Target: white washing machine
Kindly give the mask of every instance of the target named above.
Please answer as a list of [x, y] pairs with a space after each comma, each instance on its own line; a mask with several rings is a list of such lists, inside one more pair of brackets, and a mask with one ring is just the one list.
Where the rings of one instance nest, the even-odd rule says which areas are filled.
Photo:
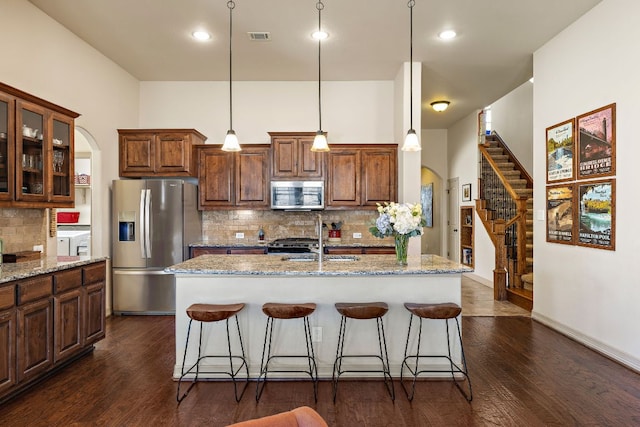
[[58, 256], [90, 256], [90, 231], [84, 230], [64, 230], [58, 229], [57, 233], [58, 243]]

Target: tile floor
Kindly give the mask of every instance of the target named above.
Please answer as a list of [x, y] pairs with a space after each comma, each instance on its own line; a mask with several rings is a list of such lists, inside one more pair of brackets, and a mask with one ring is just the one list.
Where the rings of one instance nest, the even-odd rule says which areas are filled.
[[507, 301], [495, 301], [493, 298], [493, 289], [464, 275], [462, 277], [462, 316], [523, 316], [530, 317], [530, 312], [519, 307]]

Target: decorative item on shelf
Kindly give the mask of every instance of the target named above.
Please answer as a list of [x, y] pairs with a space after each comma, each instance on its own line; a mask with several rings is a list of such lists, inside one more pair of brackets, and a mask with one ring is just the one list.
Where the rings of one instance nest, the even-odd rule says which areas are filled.
[[331, 224], [331, 228], [328, 232], [328, 241], [336, 243], [341, 241], [341, 228], [344, 222], [340, 221], [338, 222], [332, 222]]
[[60, 223], [77, 223], [79, 219], [80, 213], [81, 212], [57, 212], [57, 222]]
[[396, 258], [399, 265], [407, 265], [407, 261], [408, 241], [410, 237], [421, 235], [426, 222], [422, 214], [422, 208], [420, 204], [385, 202], [384, 206], [377, 203], [379, 216], [375, 221], [375, 225], [371, 226], [369, 230], [376, 237], [381, 238], [393, 236], [395, 240]]
[[74, 176], [74, 180], [75, 184], [80, 185], [89, 185], [90, 183], [90, 176], [86, 174], [77, 174]]

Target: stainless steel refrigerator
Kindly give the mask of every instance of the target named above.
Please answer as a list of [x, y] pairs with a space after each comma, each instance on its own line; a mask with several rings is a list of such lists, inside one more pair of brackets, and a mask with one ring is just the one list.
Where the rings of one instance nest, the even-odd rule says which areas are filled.
[[201, 215], [197, 208], [197, 185], [178, 179], [151, 179], [135, 180], [114, 180], [112, 188], [112, 250], [113, 310], [115, 314], [175, 314], [175, 291], [174, 276], [163, 271], [165, 267], [181, 262], [188, 258], [188, 245], [201, 239]]

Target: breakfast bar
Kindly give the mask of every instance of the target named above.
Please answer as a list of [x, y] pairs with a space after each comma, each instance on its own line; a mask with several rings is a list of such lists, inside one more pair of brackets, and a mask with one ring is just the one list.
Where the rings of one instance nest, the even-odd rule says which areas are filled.
[[[320, 378], [330, 378], [336, 353], [340, 316], [333, 305], [337, 302], [387, 302], [389, 310], [384, 319], [391, 372], [394, 377], [399, 376], [407, 335], [409, 312], [402, 306], [406, 302], [434, 303], [447, 302], [461, 304], [461, 275], [473, 269], [436, 255], [409, 256], [408, 265], [398, 265], [394, 255], [324, 255], [321, 262], [316, 254], [298, 255], [203, 255], [169, 267], [165, 271], [175, 274], [176, 290], [176, 346], [174, 379], [180, 376], [189, 319], [185, 310], [193, 303], [221, 304], [245, 303], [246, 307], [238, 315], [251, 378], [256, 378], [259, 372], [265, 331], [266, 317], [261, 311], [262, 304], [269, 302], [298, 303], [314, 302], [318, 307], [309, 319], [313, 330], [315, 354]], [[374, 337], [375, 322], [350, 322], [347, 333], [350, 348], [359, 354], [376, 353], [378, 344]], [[288, 324], [273, 332], [280, 335], [277, 352], [305, 352], [301, 321], [299, 327]], [[203, 347], [207, 353], [225, 353], [227, 345], [223, 321], [218, 324], [206, 325], [204, 330]], [[432, 325], [426, 320], [422, 341], [437, 352], [446, 352], [446, 341], [443, 337], [444, 324]], [[190, 345], [186, 362], [188, 366], [194, 363], [197, 353], [197, 345]], [[454, 360], [460, 360], [459, 344], [455, 346], [453, 354]]]

